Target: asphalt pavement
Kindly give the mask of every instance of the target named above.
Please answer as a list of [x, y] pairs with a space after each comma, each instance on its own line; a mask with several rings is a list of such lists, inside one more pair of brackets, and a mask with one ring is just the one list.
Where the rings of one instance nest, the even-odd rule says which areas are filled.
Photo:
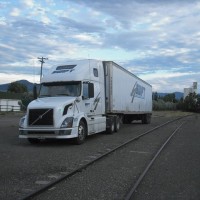
[[[20, 115], [12, 114], [0, 117], [0, 199], [11, 200], [15, 199], [18, 200], [54, 179], [76, 167], [80, 166], [84, 163], [96, 156], [121, 143], [164, 122], [169, 120], [177, 114], [177, 112], [170, 114], [162, 112], [154, 114], [151, 125], [143, 125], [139, 123], [124, 125], [119, 132], [112, 135], [98, 134], [88, 138], [86, 142], [82, 145], [76, 146], [69, 142], [59, 141], [50, 141], [44, 142], [38, 145], [30, 145], [26, 140], [21, 142], [18, 138], [18, 124]], [[84, 199], [120, 200], [124, 199], [131, 186], [151, 159], [156, 151], [170, 134], [183, 121], [181, 120], [169, 125], [164, 129], [162, 129], [141, 139], [100, 161], [67, 180], [59, 184], [40, 196], [33, 198], [38, 200], [73, 199]], [[200, 164], [200, 115], [184, 118], [185, 123], [168, 144], [164, 150], [150, 169], [134, 195], [134, 199], [147, 200], [163, 199], [169, 200], [173, 199], [188, 200], [200, 200], [200, 172], [199, 168]]]
[[[136, 143], [132, 144], [103, 160], [85, 170], [79, 174], [60, 184], [52, 188], [47, 192], [38, 197], [33, 198], [39, 200], [46, 199], [50, 200], [57, 199], [71, 199], [84, 200], [88, 199], [101, 200], [108, 199], [121, 200], [125, 199], [126, 194], [137, 179], [156, 151], [176, 128], [180, 122], [177, 122], [161, 131], [159, 130], [151, 136], [151, 134], [140, 140]], [[177, 132], [153, 165], [138, 188], [132, 199], [145, 200], [199, 200], [200, 194], [200, 172], [199, 168], [200, 164], [200, 148], [199, 144], [200, 140], [200, 116], [193, 116], [185, 119], [185, 123], [178, 132]]]
[[185, 123], [181, 128], [174, 136], [170, 142], [162, 152], [145, 177], [143, 181], [139, 186], [132, 199], [137, 200], [200, 200], [200, 115], [196, 115], [187, 119]]

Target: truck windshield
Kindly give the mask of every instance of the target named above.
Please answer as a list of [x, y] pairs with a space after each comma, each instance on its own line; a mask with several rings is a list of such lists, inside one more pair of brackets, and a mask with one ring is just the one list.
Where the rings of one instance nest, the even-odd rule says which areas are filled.
[[47, 97], [64, 96], [71, 96], [75, 97], [80, 96], [81, 92], [81, 82], [77, 81], [72, 81], [70, 82], [59, 82], [43, 83], [41, 84], [39, 97]]

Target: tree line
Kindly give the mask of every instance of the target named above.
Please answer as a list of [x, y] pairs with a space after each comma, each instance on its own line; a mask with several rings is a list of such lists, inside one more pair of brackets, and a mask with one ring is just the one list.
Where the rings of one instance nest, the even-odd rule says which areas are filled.
[[17, 98], [21, 98], [20, 99], [22, 103], [20, 106], [21, 106], [21, 110], [26, 110], [26, 109], [28, 105], [33, 99], [33, 92], [29, 93], [27, 86], [19, 82], [13, 82], [8, 85], [7, 93], [3, 95], [7, 96], [11, 96], [16, 95]]
[[152, 100], [153, 98], [153, 110], [179, 110], [193, 112], [200, 112], [200, 95], [195, 93], [189, 93], [189, 95], [184, 98], [186, 99], [180, 98], [180, 100], [176, 99], [175, 94], [176, 93], [171, 93], [166, 95], [162, 97], [159, 96], [157, 92], [156, 91], [153, 95]]

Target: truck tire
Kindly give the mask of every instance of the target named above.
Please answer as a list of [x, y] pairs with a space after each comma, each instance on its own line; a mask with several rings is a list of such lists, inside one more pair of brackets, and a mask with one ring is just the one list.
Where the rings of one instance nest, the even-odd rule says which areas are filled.
[[86, 136], [86, 126], [84, 122], [82, 121], [80, 121], [78, 128], [78, 136], [79, 137], [75, 138], [75, 144], [79, 145], [83, 143], [84, 143]]
[[118, 132], [118, 131], [120, 128], [120, 120], [118, 116], [116, 116], [114, 122], [114, 131], [117, 132]]
[[106, 133], [109, 134], [113, 134], [115, 130], [115, 124], [114, 117], [109, 117], [108, 122], [108, 126], [106, 130]]
[[142, 124], [150, 124], [151, 122], [151, 115], [150, 114], [146, 114], [142, 116]]
[[149, 114], [147, 114], [147, 121], [146, 119], [147, 124], [150, 124], [151, 122], [151, 115]]
[[34, 138], [28, 138], [28, 141], [32, 144], [38, 144], [40, 141], [40, 139]]

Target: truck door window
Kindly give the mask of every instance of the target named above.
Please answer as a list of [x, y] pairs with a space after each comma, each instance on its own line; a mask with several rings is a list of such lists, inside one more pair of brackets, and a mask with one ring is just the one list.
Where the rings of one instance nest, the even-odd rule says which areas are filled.
[[84, 99], [88, 99], [89, 97], [89, 88], [88, 83], [84, 82], [83, 85], [83, 97]]
[[94, 84], [93, 83], [85, 82], [83, 84], [83, 99], [87, 99], [95, 97], [94, 96]]
[[97, 68], [93, 68], [93, 73], [95, 77], [98, 77], [98, 69]]

